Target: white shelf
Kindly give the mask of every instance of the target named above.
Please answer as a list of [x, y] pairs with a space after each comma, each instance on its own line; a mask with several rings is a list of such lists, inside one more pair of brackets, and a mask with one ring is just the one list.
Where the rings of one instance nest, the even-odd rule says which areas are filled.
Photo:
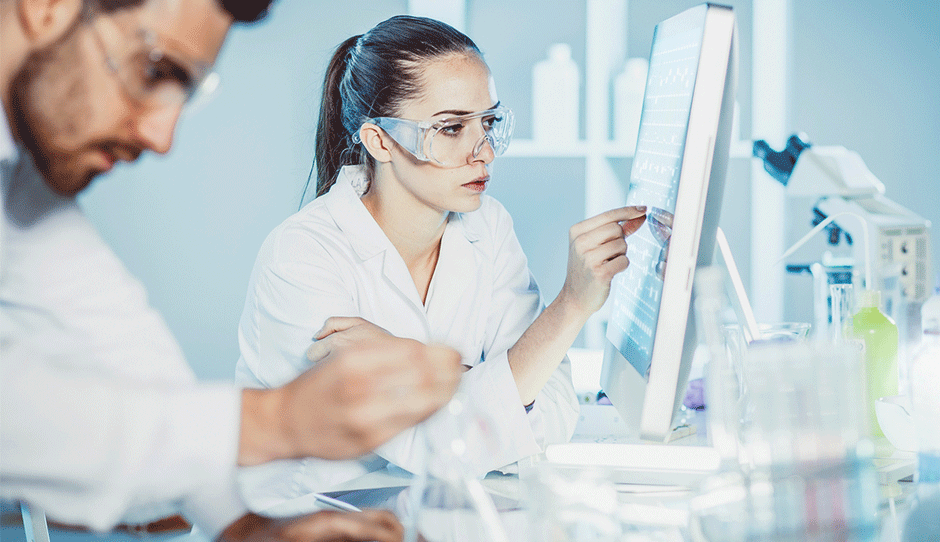
[[513, 139], [506, 151], [505, 156], [524, 157], [582, 157], [598, 155], [600, 156], [629, 158], [633, 156], [633, 149], [627, 148], [626, 144], [614, 141], [609, 141], [598, 144], [582, 140], [567, 142], [544, 142], [532, 140]]
[[[608, 141], [597, 143], [581, 140], [566, 143], [554, 142], [543, 142], [526, 139], [513, 139], [503, 156], [510, 157], [537, 158], [583, 158], [591, 156], [597, 156], [609, 158], [633, 158], [633, 149], [629, 149], [625, 143], [614, 141]], [[730, 158], [752, 158], [752, 141], [743, 140], [731, 143], [730, 152]]]

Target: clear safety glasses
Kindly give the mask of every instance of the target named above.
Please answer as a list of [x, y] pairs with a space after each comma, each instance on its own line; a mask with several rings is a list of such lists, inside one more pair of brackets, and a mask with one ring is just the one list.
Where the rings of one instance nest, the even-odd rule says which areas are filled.
[[211, 66], [205, 63], [187, 61], [181, 58], [176, 58], [160, 45], [158, 36], [152, 31], [145, 29], [139, 29], [136, 34], [137, 39], [131, 46], [116, 54], [105, 45], [101, 30], [102, 18], [99, 17], [92, 25], [92, 32], [104, 56], [107, 67], [121, 83], [129, 96], [140, 104], [150, 107], [174, 106], [203, 101], [213, 94], [218, 86], [218, 75], [211, 71]]
[[[514, 118], [510, 109], [500, 106], [491, 109], [435, 121], [415, 121], [390, 117], [381, 117], [369, 119], [365, 122], [375, 124], [388, 134], [401, 146], [422, 161], [432, 161], [444, 167], [452, 168], [466, 165], [469, 157], [476, 158], [487, 142], [491, 147], [495, 157], [504, 153], [510, 142], [513, 130]], [[358, 131], [352, 136], [356, 143], [361, 142]]]

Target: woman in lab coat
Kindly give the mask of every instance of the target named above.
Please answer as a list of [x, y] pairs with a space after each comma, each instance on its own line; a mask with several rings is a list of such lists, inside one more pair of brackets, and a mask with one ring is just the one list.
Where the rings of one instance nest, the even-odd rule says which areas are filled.
[[[491, 443], [473, 443], [463, 459], [478, 473], [509, 468], [519, 459], [542, 451], [546, 445], [570, 440], [579, 411], [566, 353], [589, 316], [601, 307], [609, 292], [611, 277], [628, 266], [625, 237], [643, 224], [645, 208], [618, 208], [572, 226], [567, 277], [560, 295], [545, 309], [505, 208], [486, 193], [492, 159], [506, 148], [512, 131], [512, 114], [499, 104], [493, 80], [478, 48], [469, 38], [446, 24], [431, 19], [397, 16], [339, 45], [326, 73], [316, 142], [317, 198], [277, 227], [265, 240], [253, 270], [239, 332], [241, 353], [236, 376], [243, 385], [277, 387], [311, 366], [305, 352], [313, 334], [321, 341], [311, 350], [314, 362], [332, 344], [380, 333], [449, 345], [461, 352], [467, 369], [461, 385], [466, 408], [486, 422]], [[415, 473], [422, 469], [427, 443], [454, 437], [453, 422], [438, 418], [406, 431], [368, 456], [356, 461], [306, 460], [267, 466], [244, 472], [241, 479], [250, 501], [259, 507], [330, 487], [391, 464]], [[401, 389], [402, 401], [408, 401], [408, 389]]]

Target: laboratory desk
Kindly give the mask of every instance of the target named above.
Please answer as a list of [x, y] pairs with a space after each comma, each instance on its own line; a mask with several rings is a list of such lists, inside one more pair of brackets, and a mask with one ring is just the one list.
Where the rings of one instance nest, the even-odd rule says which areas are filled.
[[[629, 527], [631, 516], [635, 519], [638, 531], [625, 540], [649, 540], [683, 542], [712, 542], [689, 525], [694, 523], [693, 501], [699, 493], [686, 487], [643, 484], [616, 484], [616, 493], [620, 522]], [[533, 457], [520, 462], [519, 474], [490, 473], [481, 482], [498, 511], [509, 540], [516, 542], [527, 542], [535, 539], [529, 534], [531, 495], [526, 494], [532, 478], [544, 462], [544, 457]], [[363, 508], [379, 508], [392, 510], [406, 523], [413, 517], [414, 499], [409, 487], [414, 480], [407, 472], [393, 468], [368, 474], [332, 488], [326, 495]], [[883, 460], [879, 472], [881, 478], [880, 531], [874, 540], [881, 542], [896, 542], [898, 534], [896, 525], [903, 522], [914, 488], [912, 483], [897, 480], [910, 471], [912, 462], [906, 457]], [[624, 437], [611, 432], [611, 423], [619, 423], [611, 406], [608, 410], [592, 405], [582, 410], [588, 415], [581, 422], [573, 440], [583, 442], [616, 441]], [[440, 535], [427, 540], [470, 541], [465, 532], [470, 528], [466, 517], [450, 518], [438, 514], [435, 518], [436, 524], [428, 527], [425, 519], [418, 522], [425, 528], [436, 529]], [[285, 502], [264, 512], [277, 516], [287, 516], [331, 508], [311, 494]], [[705, 434], [693, 429], [683, 440], [688, 444], [702, 444]], [[700, 414], [689, 413], [692, 426], [696, 427], [705, 418]], [[642, 532], [649, 532], [651, 536], [643, 537]], [[601, 540], [594, 535], [590, 540]]]
[[[690, 515], [690, 500], [694, 495], [692, 491], [677, 487], [638, 485], [633, 487], [618, 487], [618, 501], [629, 505], [626, 510], [641, 517], [644, 528], [640, 531], [651, 533], [649, 538], [641, 537], [639, 532], [623, 540], [649, 540], [677, 542], [713, 542], [691, 529], [677, 528], [676, 525], [686, 525]], [[364, 508], [379, 508], [392, 510], [406, 522], [411, 507], [408, 487], [413, 477], [400, 471], [379, 471], [362, 476], [330, 491], [328, 495]], [[481, 481], [497, 508], [509, 540], [516, 542], [530, 542], [528, 526], [530, 519], [525, 506], [524, 483], [519, 476], [491, 473]], [[885, 497], [879, 510], [881, 529], [875, 540], [879, 542], [895, 542], [900, 539], [897, 529], [898, 524], [902, 525], [911, 501], [913, 483], [901, 482], [882, 489], [893, 494], [893, 505]], [[330, 508], [319, 501], [312, 495], [306, 495], [283, 503], [267, 511], [270, 515], [287, 516], [311, 512]], [[467, 527], [465, 519], [455, 521], [438, 517], [437, 530]], [[457, 541], [470, 541], [457, 532], [438, 540]], [[659, 523], [659, 528], [653, 529], [651, 523]]]
[[[669, 529], [670, 525], [687, 523], [691, 514], [691, 503], [696, 493], [683, 487], [637, 484], [618, 484], [616, 499], [631, 506], [627, 509], [643, 516], [638, 519], [663, 523], [665, 535], [655, 539], [662, 541], [701, 542], [705, 539], [690, 531], [684, 531], [678, 539], [677, 529]], [[409, 487], [413, 480], [411, 475], [399, 469], [389, 469], [371, 473], [332, 488], [327, 495], [367, 508], [381, 508], [393, 510], [406, 521], [410, 503]], [[527, 474], [532, 472], [542, 458], [536, 457], [521, 461], [520, 475], [491, 473], [480, 482], [494, 502], [512, 542], [529, 542], [527, 528], [529, 519], [526, 500]], [[881, 503], [879, 509], [881, 527], [878, 542], [897, 542], [897, 523], [902, 524], [911, 502], [914, 484], [904, 481], [912, 471], [911, 457], [899, 454], [895, 457], [876, 461], [881, 483]], [[596, 405], [584, 405], [573, 442], [617, 442], [627, 437], [621, 432], [622, 425], [613, 407]], [[122, 533], [97, 534], [71, 532], [51, 528], [50, 535], [52, 542], [128, 542], [139, 540], [139, 536]], [[284, 502], [265, 512], [278, 516], [288, 516], [330, 509], [310, 494]], [[25, 537], [17, 509], [0, 507], [4, 521], [0, 527], [0, 539], [7, 541], [23, 541]], [[704, 413], [689, 412], [689, 418], [696, 429], [680, 440], [680, 444], [702, 444], [706, 439], [704, 432], [697, 429], [704, 421]], [[147, 537], [151, 540], [170, 540], [174, 542], [210, 542], [206, 536], [195, 530], [187, 535]], [[451, 524], [442, 519], [441, 525]], [[641, 536], [630, 540], [644, 540]], [[459, 537], [452, 540], [467, 540]]]

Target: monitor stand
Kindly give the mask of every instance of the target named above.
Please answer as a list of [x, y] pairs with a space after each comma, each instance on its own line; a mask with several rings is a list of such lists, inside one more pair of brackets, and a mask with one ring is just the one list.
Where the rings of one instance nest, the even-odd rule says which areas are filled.
[[760, 337], [760, 331], [750, 304], [740, 275], [736, 265], [726, 237], [722, 229], [718, 227], [716, 231], [716, 238], [717, 252], [719, 263], [725, 271], [726, 287], [732, 307], [743, 330], [748, 343]]

